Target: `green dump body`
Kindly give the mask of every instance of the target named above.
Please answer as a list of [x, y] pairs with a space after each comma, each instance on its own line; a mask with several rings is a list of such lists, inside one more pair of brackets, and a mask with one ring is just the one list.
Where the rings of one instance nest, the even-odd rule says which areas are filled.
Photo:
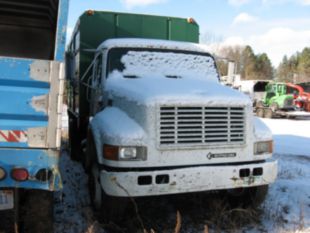
[[[75, 64], [71, 64], [69, 68], [74, 70], [68, 71], [74, 79], [80, 80], [91, 63], [94, 57], [94, 50], [103, 42], [108, 39], [115, 38], [144, 38], [170, 40], [199, 43], [199, 27], [197, 23], [191, 19], [150, 15], [97, 11], [88, 11], [80, 16], [73, 34], [69, 49], [70, 56], [75, 56], [72, 58]], [[79, 116], [80, 120], [87, 118], [89, 115], [89, 107], [86, 98], [86, 87], [80, 84], [76, 91], [80, 99], [76, 100], [79, 110]], [[83, 81], [86, 82], [89, 75], [89, 73]], [[80, 124], [84, 125], [81, 121]]]

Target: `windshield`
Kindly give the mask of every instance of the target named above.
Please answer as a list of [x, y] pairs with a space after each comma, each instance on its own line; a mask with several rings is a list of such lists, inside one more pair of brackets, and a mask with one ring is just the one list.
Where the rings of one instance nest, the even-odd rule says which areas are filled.
[[199, 53], [195, 52], [174, 50], [137, 48], [114, 48], [109, 51], [107, 69], [107, 75], [115, 71], [121, 72], [125, 78], [134, 78], [146, 76], [150, 74], [160, 74], [170, 78], [182, 78], [185, 74], [204, 76], [212, 76], [218, 79], [217, 71], [213, 57], [207, 53]]

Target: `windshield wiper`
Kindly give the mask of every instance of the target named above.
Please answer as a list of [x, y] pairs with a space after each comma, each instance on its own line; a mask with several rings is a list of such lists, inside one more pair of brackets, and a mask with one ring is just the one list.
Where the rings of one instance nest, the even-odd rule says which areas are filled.
[[168, 78], [178, 79], [183, 78], [181, 76], [177, 75], [164, 75]]
[[133, 79], [140, 78], [138, 76], [134, 75], [125, 75], [122, 77], [126, 78]]

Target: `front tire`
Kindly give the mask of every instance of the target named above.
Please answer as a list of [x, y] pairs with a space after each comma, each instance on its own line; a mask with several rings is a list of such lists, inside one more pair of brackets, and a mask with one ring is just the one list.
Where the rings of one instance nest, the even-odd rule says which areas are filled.
[[72, 160], [79, 161], [81, 158], [81, 154], [80, 156], [81, 151], [79, 143], [78, 131], [77, 124], [77, 120], [69, 117], [69, 151], [70, 157]]
[[96, 148], [93, 136], [92, 135], [91, 131], [88, 132], [88, 133], [86, 145], [86, 152], [84, 156], [82, 161], [85, 172], [88, 173], [91, 171], [92, 167], [92, 163], [97, 160], [97, 155]]
[[90, 171], [89, 178], [89, 192], [91, 201], [94, 211], [98, 214], [103, 218], [104, 222], [108, 223], [112, 222], [116, 224], [120, 223], [123, 218], [126, 209], [128, 205], [129, 200], [128, 198], [108, 196], [104, 191], [101, 186], [100, 181], [100, 172], [98, 164], [94, 163]]
[[100, 172], [97, 164], [93, 164], [90, 170], [89, 179], [89, 183], [88, 181], [89, 187], [89, 191], [91, 202], [92, 205], [95, 211], [100, 211], [102, 207], [102, 190], [100, 182]]

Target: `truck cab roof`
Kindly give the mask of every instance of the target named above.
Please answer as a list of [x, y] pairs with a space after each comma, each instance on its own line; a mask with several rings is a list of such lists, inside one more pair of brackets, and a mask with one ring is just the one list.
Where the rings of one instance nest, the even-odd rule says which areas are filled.
[[105, 41], [98, 46], [97, 51], [105, 49], [115, 48], [120, 47], [125, 48], [123, 47], [136, 48], [145, 48], [160, 49], [175, 50], [188, 51], [200, 53], [206, 53], [210, 55], [206, 45], [198, 44], [189, 42], [169, 41], [168, 40], [152, 39], [129, 38], [118, 38], [116, 39], [109, 39]]

